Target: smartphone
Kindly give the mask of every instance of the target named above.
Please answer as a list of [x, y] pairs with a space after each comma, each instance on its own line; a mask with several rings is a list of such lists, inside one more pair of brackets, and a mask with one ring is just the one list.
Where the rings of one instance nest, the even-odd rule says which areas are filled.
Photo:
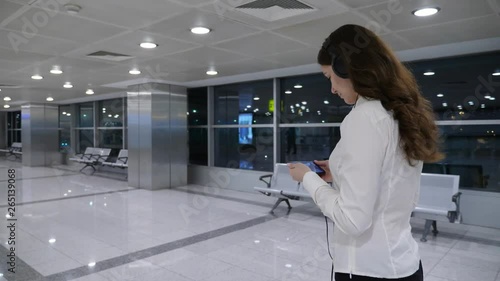
[[309, 167], [311, 170], [312, 171], [320, 175], [325, 173], [325, 171], [320, 167], [312, 161], [297, 161], [297, 163], [302, 163]]

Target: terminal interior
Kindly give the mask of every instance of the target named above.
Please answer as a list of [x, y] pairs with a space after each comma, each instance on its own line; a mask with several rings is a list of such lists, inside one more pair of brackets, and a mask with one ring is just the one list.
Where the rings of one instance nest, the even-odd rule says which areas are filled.
[[[456, 208], [451, 196], [460, 191], [459, 218], [449, 219], [448, 209], [434, 219], [416, 214], [411, 218], [412, 234], [418, 244], [426, 281], [500, 281], [500, 147], [500, 77], [500, 2], [496, 0], [256, 0], [1, 0], [0, 5], [0, 245], [0, 281], [65, 280], [90, 281], [121, 281], [330, 280], [332, 262], [329, 253], [333, 225], [309, 199], [259, 192], [259, 188], [275, 187], [270, 179], [277, 177], [276, 164], [327, 159], [340, 138], [340, 124], [353, 108], [333, 93], [315, 58], [327, 35], [345, 23], [367, 27], [383, 39], [415, 76], [422, 94], [432, 103], [446, 158], [438, 163], [425, 163], [422, 173], [456, 177], [460, 180], [450, 188], [445, 207]], [[422, 8], [436, 8], [437, 14], [417, 16]], [[436, 221], [437, 231], [426, 234], [432, 221]], [[442, 193], [431, 189], [428, 198], [438, 198]], [[12, 269], [12, 252], [15, 256], [15, 274]], [[290, 208], [278, 198], [289, 199]]]

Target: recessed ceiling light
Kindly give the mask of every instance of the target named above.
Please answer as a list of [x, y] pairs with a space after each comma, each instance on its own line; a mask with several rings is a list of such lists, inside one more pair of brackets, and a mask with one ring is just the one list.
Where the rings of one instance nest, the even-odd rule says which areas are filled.
[[43, 79], [43, 77], [39, 75], [34, 75], [30, 77], [35, 80], [39, 80]]
[[436, 97], [440, 97], [440, 98], [445, 96], [441, 93], [440, 93], [436, 95], [438, 96]]
[[81, 9], [82, 8], [78, 5], [72, 4], [67, 4], [63, 6], [68, 13], [72, 15], [75, 15], [79, 13]]
[[424, 8], [413, 11], [412, 14], [419, 17], [424, 17], [433, 15], [440, 11], [440, 8], [436, 7], [433, 7], [429, 8]]
[[150, 42], [144, 42], [140, 44], [140, 47], [147, 49], [153, 49], [157, 47], [158, 45], [158, 44]]
[[285, 90], [285, 94], [292, 94], [292, 91], [291, 90], [287, 90], [286, 92]]
[[4, 97], [4, 99], [2, 100], [7, 101], [11, 101], [11, 98], [9, 97]]
[[458, 109], [462, 109], [462, 106], [460, 105], [457, 106]]
[[66, 82], [63, 86], [65, 88], [70, 89], [68, 88], [73, 88], [73, 86], [70, 82]]
[[218, 73], [218, 72], [214, 70], [210, 70], [205, 73], [208, 75], [217, 75]]
[[129, 71], [129, 74], [136, 75], [142, 74], [140, 73], [142, 72], [137, 69], [133, 69]]
[[299, 105], [298, 103], [294, 106], [299, 107], [300, 107], [300, 103]]
[[489, 95], [485, 95], [484, 98], [489, 99], [492, 97]]
[[59, 66], [53, 66], [53, 67], [50, 71], [51, 74], [55, 74], [58, 75], [63, 73], [63, 72], [60, 68]]
[[490, 100], [493, 101], [497, 98], [494, 97], [490, 97]]
[[485, 104], [481, 104], [481, 108], [485, 108]]
[[86, 92], [87, 95], [93, 95], [94, 93], [95, 92], [91, 89], [88, 89]]
[[256, 100], [260, 100], [260, 97], [255, 97], [252, 99]]
[[468, 104], [472, 106], [474, 105], [474, 102], [473, 101], [469, 101]]
[[56, 242], [56, 239], [53, 238], [49, 240], [49, 244], [50, 243], [52, 244]]
[[247, 105], [247, 108], [251, 108], [251, 105]]
[[297, 84], [293, 87], [299, 89], [303, 87], [302, 85], [298, 84]]
[[8, 104], [4, 105], [4, 108], [7, 108], [5, 109], [10, 108], [10, 105], [6, 105]]
[[429, 71], [425, 72], [424, 71], [423, 75], [428, 76], [436, 75], [435, 74], [435, 72]]
[[303, 106], [304, 105], [307, 105], [307, 102], [306, 101], [302, 101]]
[[492, 73], [493, 76], [500, 76], [500, 71], [495, 71], [497, 72]]
[[325, 104], [329, 104], [329, 101], [325, 100], [324, 103]]
[[88, 267], [94, 267], [96, 264], [96, 262], [90, 262], [88, 265]]
[[442, 104], [443, 107], [447, 107], [449, 105], [445, 102], [443, 103]]
[[46, 100], [47, 101], [52, 102], [50, 101], [54, 101], [54, 98], [50, 97], [47, 97]]
[[191, 32], [198, 35], [208, 34], [211, 30], [209, 28], [203, 27], [193, 27], [192, 29], [191, 27]]

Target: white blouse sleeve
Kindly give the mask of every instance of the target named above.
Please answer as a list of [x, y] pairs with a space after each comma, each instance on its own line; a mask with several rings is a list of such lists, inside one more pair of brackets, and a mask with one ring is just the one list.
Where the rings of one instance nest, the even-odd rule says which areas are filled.
[[304, 176], [303, 183], [304, 187], [310, 194], [325, 216], [331, 218], [339, 229], [346, 234], [354, 236], [359, 236], [369, 229], [372, 223], [374, 207], [379, 194], [382, 166], [389, 138], [389, 132], [386, 118], [379, 121], [372, 120], [361, 111], [351, 115], [342, 132], [342, 152], [336, 155], [342, 155], [342, 159], [335, 159], [339, 164], [338, 174], [332, 171], [340, 190], [334, 190], [314, 172], [309, 172]]

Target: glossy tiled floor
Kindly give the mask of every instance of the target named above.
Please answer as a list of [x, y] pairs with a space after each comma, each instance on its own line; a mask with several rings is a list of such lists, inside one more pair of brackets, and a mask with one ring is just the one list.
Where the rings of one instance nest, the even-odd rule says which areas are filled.
[[[17, 216], [16, 242], [17, 274], [8, 275], [5, 261], [7, 252], [5, 243], [8, 236], [7, 219], [0, 219], [0, 250], [0, 280], [74, 280], [85, 281], [134, 280], [149, 281], [172, 280], [187, 281], [198, 280], [215, 281], [236, 280], [241, 281], [276, 280], [329, 280], [331, 265], [326, 248], [325, 221], [313, 204], [296, 202], [288, 215], [284, 207], [277, 210], [274, 216], [267, 213], [275, 200], [257, 194], [192, 186], [172, 190], [148, 191], [128, 188], [127, 182], [94, 176], [88, 176], [69, 170], [21, 167], [19, 163], [0, 160], [0, 211], [6, 214], [7, 183], [7, 167], [16, 168]], [[440, 234], [419, 245], [427, 281], [457, 280], [462, 281], [500, 281], [500, 230], [460, 225], [439, 224]], [[413, 223], [415, 239], [419, 239], [424, 223], [415, 219]]]

